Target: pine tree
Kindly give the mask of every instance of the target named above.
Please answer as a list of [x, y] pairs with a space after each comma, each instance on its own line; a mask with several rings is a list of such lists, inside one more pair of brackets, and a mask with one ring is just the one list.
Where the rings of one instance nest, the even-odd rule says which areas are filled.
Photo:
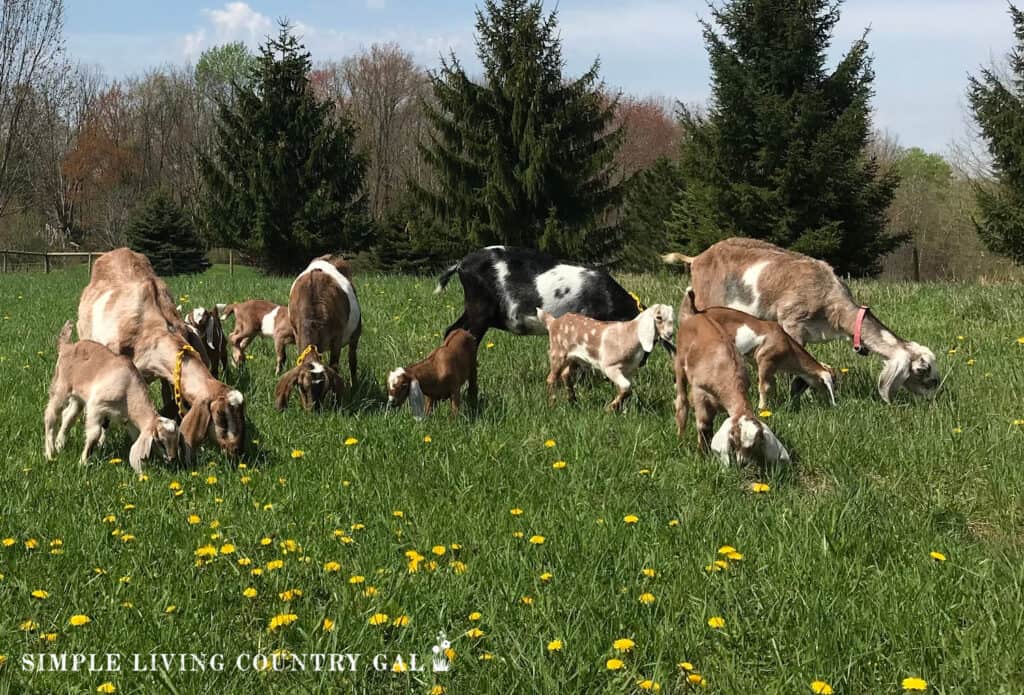
[[659, 158], [652, 166], [634, 175], [627, 184], [621, 223], [626, 243], [618, 267], [643, 272], [659, 267], [661, 254], [668, 250], [679, 248], [685, 241], [673, 237], [667, 225], [672, 213], [674, 204], [680, 199], [685, 183], [677, 164], [665, 158]]
[[684, 109], [682, 119], [686, 134], [680, 163], [687, 187], [673, 214], [673, 230], [679, 237], [688, 239], [691, 251], [699, 251], [723, 237], [742, 236], [762, 239], [826, 260], [842, 273], [866, 275], [878, 272], [880, 258], [903, 242], [903, 237], [885, 235], [885, 212], [898, 182], [895, 173], [881, 174], [877, 162], [865, 153], [871, 131], [870, 104], [874, 76], [866, 36], [855, 42], [831, 72], [826, 69], [826, 52], [839, 16], [839, 0], [807, 0], [798, 3], [775, 0], [726, 0], [722, 6], [712, 8], [713, 23], [704, 22], [704, 34], [712, 70], [713, 98], [706, 116]]
[[968, 96], [973, 115], [990, 152], [995, 181], [982, 181], [974, 186], [980, 215], [975, 223], [979, 236], [988, 248], [994, 252], [1009, 257], [1019, 264], [1024, 264], [1024, 13], [1011, 4], [1009, 10], [1014, 28], [1015, 44], [1009, 56], [1010, 80], [1004, 80], [992, 69], [983, 70], [980, 77], [970, 77]]
[[566, 80], [555, 12], [545, 16], [540, 0], [486, 0], [476, 14], [477, 52], [485, 72], [479, 83], [470, 78], [454, 55], [442, 61], [441, 71], [431, 76], [434, 101], [425, 108], [434, 132], [420, 150], [437, 175], [436, 186], [417, 188], [421, 200], [473, 245], [504, 244], [539, 248], [562, 257], [606, 258], [620, 241], [618, 230], [605, 224], [605, 213], [620, 199], [620, 188], [613, 180], [613, 158], [621, 138], [611, 126], [616, 101], [602, 94], [597, 61], [579, 79]]
[[147, 256], [156, 273], [163, 276], [203, 272], [211, 265], [206, 257], [205, 245], [183, 210], [164, 191], [155, 191], [136, 212], [127, 229], [127, 235], [130, 248]]
[[232, 102], [220, 102], [216, 129], [217, 143], [213, 155], [199, 157], [205, 185], [202, 210], [211, 235], [224, 245], [251, 253], [269, 272], [290, 273], [305, 266], [316, 254], [368, 248], [370, 239], [364, 201], [360, 194], [365, 167], [364, 158], [353, 151], [354, 129], [348, 120], [333, 113], [331, 105], [316, 99], [309, 85], [310, 55], [292, 34], [288, 23], [282, 23], [279, 35], [262, 46], [249, 86], [235, 84]]

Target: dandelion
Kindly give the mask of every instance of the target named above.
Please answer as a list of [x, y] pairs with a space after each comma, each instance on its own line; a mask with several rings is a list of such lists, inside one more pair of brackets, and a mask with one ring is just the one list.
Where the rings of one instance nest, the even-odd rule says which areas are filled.
[[169, 489], [173, 491], [181, 491], [182, 487], [181, 483], [177, 481], [172, 481], [168, 486]]
[[659, 692], [661, 688], [660, 684], [650, 679], [645, 679], [637, 682], [637, 686], [642, 690], [654, 692]]
[[488, 342], [485, 346], [486, 349], [492, 349], [495, 347], [495, 343], [491, 342]]
[[399, 628], [408, 626], [410, 619], [409, 615], [404, 615], [397, 616], [392, 622], [392, 627], [399, 627]]
[[330, 632], [334, 630], [335, 626], [335, 621], [329, 618], [324, 618], [323, 622], [321, 627], [324, 632]]
[[639, 600], [642, 604], [647, 605], [651, 605], [656, 601], [656, 597], [651, 592], [646, 592], [640, 595]]
[[432, 442], [432, 437], [429, 435], [425, 435], [423, 438], [423, 442], [428, 444]]
[[389, 616], [384, 613], [374, 613], [368, 620], [368, 624], [375, 626], [379, 626], [387, 624], [389, 620]]
[[687, 681], [691, 684], [697, 686], [706, 686], [706, 681], [703, 676], [697, 673], [690, 673], [687, 677]]
[[541, 535], [532, 535], [529, 540], [530, 543], [536, 545], [542, 545], [545, 541], [545, 537]]
[[623, 521], [627, 524], [635, 524], [639, 521], [639, 517], [634, 514], [629, 514], [623, 517]]
[[622, 669], [624, 667], [624, 663], [622, 660], [615, 658], [611, 658], [606, 661], [606, 669], [609, 670], [614, 671]]
[[443, 545], [436, 545], [432, 547], [431, 552], [435, 555], [439, 557], [444, 555], [446, 551], [446, 547]]
[[551, 640], [547, 645], [547, 650], [550, 652], [557, 652], [562, 650], [563, 646], [563, 642], [559, 639]]
[[117, 465], [123, 462], [121, 458], [112, 458], [110, 459], [109, 460], [109, 464], [113, 465]]
[[137, 538], [132, 534], [127, 534], [127, 533], [122, 535], [120, 540], [125, 543], [133, 542]]
[[751, 491], [756, 494], [760, 494], [769, 492], [771, 488], [768, 484], [761, 482], [755, 482], [750, 485]]
[[269, 620], [268, 631], [272, 632], [281, 627], [286, 627], [291, 625], [298, 620], [298, 616], [295, 614], [277, 614]]
[[673, 519], [669, 520], [668, 525], [670, 527], [676, 527], [680, 524], [678, 519]]
[[31, 550], [38, 548], [38, 542], [35, 538], [31, 538], [26, 540], [24, 544], [26, 548]]
[[467, 570], [467, 565], [463, 562], [459, 561], [455, 561], [451, 563], [451, 567], [453, 571], [457, 575], [464, 574]]
[[340, 562], [332, 561], [327, 561], [323, 566], [324, 571], [331, 573], [338, 572], [341, 568]]
[[721, 629], [725, 627], [725, 621], [723, 617], [718, 616], [714, 616], [708, 619], [707, 624], [713, 629]]
[[19, 624], [19, 630], [24, 631], [34, 631], [40, 626], [36, 623], [30, 619], [26, 620]]
[[304, 456], [305, 452], [302, 450], [297, 449], [293, 449], [291, 453], [291, 457], [294, 459], [302, 458]]
[[243, 590], [242, 594], [245, 598], [252, 599], [258, 595], [258, 591], [253, 587], [248, 587]]
[[962, 428], [958, 426], [953, 428], [952, 432], [955, 434], [961, 434], [962, 432]]
[[678, 668], [684, 671], [689, 672], [694, 670], [694, 665], [690, 662], [683, 661], [677, 664]]
[[552, 463], [552, 468], [556, 470], [561, 470], [567, 468], [567, 464], [564, 460], [560, 460]]
[[470, 629], [466, 632], [466, 636], [472, 639], [478, 639], [485, 635], [484, 631], [479, 628], [474, 627]]
[[236, 549], [234, 545], [230, 543], [226, 543], [221, 546], [220, 551], [221, 555], [226, 555], [234, 553]]
[[473, 622], [478, 621], [482, 618], [482, 614], [477, 611], [469, 613], [468, 620], [473, 621]]
[[301, 589], [288, 589], [278, 593], [279, 597], [282, 601], [289, 602], [297, 598], [301, 597], [303, 593]]
[[[514, 508], [510, 510], [510, 514], [513, 516], [519, 516], [523, 514], [523, 510], [520, 508]], [[11, 538], [12, 542], [13, 544], [13, 538], [12, 540]]]
[[627, 638], [619, 638], [613, 642], [613, 648], [618, 651], [623, 652], [627, 652], [631, 650], [635, 646], [635, 642], [631, 639]]
[[251, 476], [245, 475], [244, 475], [239, 478], [239, 482], [243, 485], [248, 485], [251, 481]]
[[540, 581], [545, 582], [549, 582], [553, 577], [553, 573], [547, 571], [542, 573], [539, 577]]
[[192, 514], [187, 517], [187, 522], [191, 525], [195, 525], [200, 524], [202, 520], [201, 517], [195, 514]]
[[277, 570], [282, 568], [284, 564], [284, 561], [280, 559], [276, 559], [268, 562], [265, 566], [265, 568], [268, 572]]
[[217, 477], [213, 475], [211, 475], [207, 477], [205, 481], [207, 485], [213, 485], [217, 483], [218, 481]]
[[9, 547], [13, 546], [16, 542], [14, 538], [7, 537], [9, 538], [4, 538], [0, 543], [5, 547]]
[[656, 571], [652, 568], [644, 568], [640, 571], [645, 577], [650, 578], [654, 578], [656, 575]]
[[930, 551], [930, 557], [934, 560], [940, 562], [945, 562], [947, 559], [946, 555], [938, 551]]
[[76, 627], [83, 626], [91, 622], [91, 620], [89, 616], [82, 614], [77, 614], [71, 616], [69, 620], [69, 624]]
[[96, 692], [101, 693], [109, 694], [117, 692], [117, 687], [113, 683], [109, 682], [105, 682], [96, 687]]
[[348, 583], [352, 585], [356, 585], [361, 584], [365, 582], [365, 577], [361, 575], [354, 575], [349, 578]]
[[365, 590], [361, 593], [364, 597], [371, 598], [375, 596], [379, 593], [376, 587], [372, 586], [367, 586]]
[[401, 673], [405, 672], [408, 668], [405, 664], [399, 656], [396, 661], [391, 668], [392, 672]]
[[43, 600], [48, 599], [49, 595], [48, 591], [40, 589], [36, 589], [31, 592], [31, 596], [36, 599]]
[[270, 545], [274, 542], [271, 538], [267, 537], [264, 537], [260, 539], [259, 544], [262, 546], [266, 546]]
[[1017, 343], [1021, 345], [1024, 345], [1024, 336], [1022, 336], [1017, 338]]
[[556, 446], [556, 442], [552, 439], [549, 439], [544, 442], [544, 446], [547, 448], [552, 448]]
[[927, 683], [924, 679], [917, 677], [909, 677], [903, 679], [901, 685], [904, 691], [925, 691], [927, 688]]
[[445, 692], [445, 688], [439, 684], [435, 684], [429, 692], [429, 695], [443, 695]]
[[252, 560], [250, 558], [242, 557], [238, 559], [238, 565], [244, 567], [252, 565]]
[[729, 545], [723, 545], [717, 550], [718, 554], [722, 555], [726, 555], [730, 553], [736, 552], [736, 550], [733, 546]]
[[353, 531], [357, 531], [364, 530], [365, 528], [365, 524], [358, 522], [351, 524], [350, 529]]
[[513, 538], [520, 539], [524, 538], [524, 533], [521, 531], [514, 531], [512, 534]]
[[810, 683], [810, 690], [817, 695], [832, 695], [833, 691], [832, 687], [826, 681], [816, 680]]
[[214, 545], [207, 544], [195, 550], [193, 555], [202, 560], [210, 559], [214, 557], [219, 553], [217, 549]]
[[173, 604], [167, 606], [164, 610], [165, 614], [172, 614], [176, 612], [177, 610], [177, 606]]
[[353, 437], [349, 437], [344, 440], [344, 445], [347, 446], [351, 446], [357, 444], [358, 444], [359, 440], [357, 438]]
[[533, 605], [534, 601], [533, 597], [528, 596], [525, 596], [521, 597], [520, 602], [524, 605]]

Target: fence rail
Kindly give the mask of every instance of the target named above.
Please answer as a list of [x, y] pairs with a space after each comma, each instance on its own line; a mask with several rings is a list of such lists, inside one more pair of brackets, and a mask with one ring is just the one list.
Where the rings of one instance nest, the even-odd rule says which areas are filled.
[[[5, 250], [0, 250], [0, 272], [5, 273], [28, 269], [33, 271], [41, 266], [44, 272], [49, 273], [52, 268], [68, 266], [67, 260], [84, 259], [90, 272], [94, 258], [103, 255], [106, 251], [84, 251], [56, 252]], [[236, 260], [232, 250], [227, 250], [227, 262], [232, 275]]]

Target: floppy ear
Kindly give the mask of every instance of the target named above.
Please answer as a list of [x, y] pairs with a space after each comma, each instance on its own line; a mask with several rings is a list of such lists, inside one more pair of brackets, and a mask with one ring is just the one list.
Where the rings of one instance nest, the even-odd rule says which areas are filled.
[[908, 355], [905, 351], [901, 351], [886, 361], [882, 372], [879, 377], [878, 386], [879, 393], [885, 403], [890, 403], [892, 394], [900, 389], [908, 379], [911, 363]]
[[295, 367], [284, 374], [278, 383], [275, 392], [275, 406], [277, 410], [282, 411], [287, 407], [290, 394], [296, 383], [300, 374], [301, 367]]
[[130, 450], [129, 461], [132, 468], [138, 475], [142, 470], [142, 461], [150, 456], [153, 440], [152, 434], [148, 432], [141, 432]]
[[419, 420], [425, 418], [425, 397], [418, 380], [412, 379], [409, 391], [409, 399], [410, 408], [415, 419]]
[[656, 333], [655, 319], [653, 311], [648, 310], [639, 316], [638, 335], [641, 347], [645, 352], [649, 353], [653, 350]]
[[208, 431], [211, 419], [210, 403], [207, 399], [194, 404], [192, 406], [181, 422], [180, 433], [186, 444], [190, 449], [195, 449], [206, 435]]
[[827, 392], [832, 406], [836, 406], [836, 399], [834, 389], [834, 380], [831, 372], [827, 372], [822, 375], [822, 384]]

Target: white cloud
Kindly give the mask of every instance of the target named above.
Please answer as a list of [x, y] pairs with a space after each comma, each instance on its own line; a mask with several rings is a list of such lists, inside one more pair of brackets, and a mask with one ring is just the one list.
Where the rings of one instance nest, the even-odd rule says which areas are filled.
[[245, 2], [236, 1], [227, 3], [220, 9], [203, 9], [202, 14], [207, 18], [206, 26], [202, 26], [184, 36], [183, 41], [183, 54], [190, 59], [194, 59], [206, 48], [214, 44], [221, 44], [236, 41], [242, 41], [252, 46], [256, 45], [272, 32], [273, 24], [270, 18], [255, 10]]

